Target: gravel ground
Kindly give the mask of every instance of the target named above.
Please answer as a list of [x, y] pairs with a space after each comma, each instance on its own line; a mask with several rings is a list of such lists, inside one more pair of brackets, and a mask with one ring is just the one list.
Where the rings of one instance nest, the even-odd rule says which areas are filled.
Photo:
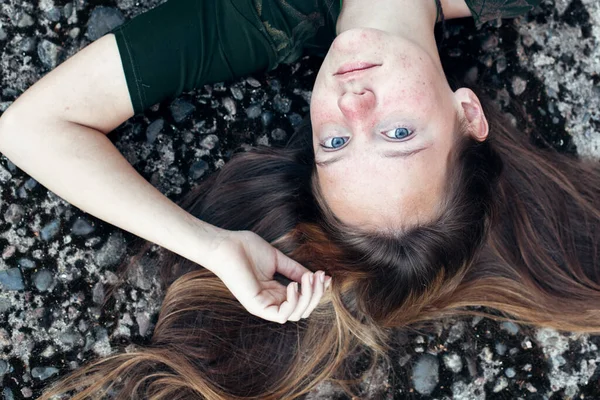
[[[4, 399], [36, 398], [46, 385], [91, 358], [109, 354], [127, 345], [147, 343], [163, 296], [154, 277], [141, 260], [107, 306], [102, 308], [108, 286], [118, 282], [115, 266], [129, 255], [129, 246], [134, 237], [75, 208], [47, 190], [5, 158], [0, 157], [0, 393]], [[539, 8], [527, 17], [489, 23], [477, 31], [470, 20], [450, 22], [444, 39], [442, 57], [449, 70], [485, 84], [496, 92], [496, 100], [505, 106], [511, 96], [524, 106], [528, 116], [537, 123], [538, 130], [530, 131], [536, 142], [600, 161], [600, 3], [596, 0], [544, 0]], [[397, 339], [404, 352], [395, 362], [397, 376], [393, 385], [383, 371], [371, 384], [365, 398], [464, 399], [600, 399], [600, 372], [595, 370], [600, 358], [600, 337], [565, 333], [476, 318], [439, 321], [433, 332], [399, 335]], [[202, 178], [221, 168], [234, 153], [258, 144], [280, 145], [307, 113], [310, 91], [321, 60], [307, 57], [292, 65], [282, 66], [270, 73], [225, 84], [209, 85], [155, 106], [142, 115], [131, 118], [108, 136], [140, 173], [168, 197], [176, 201]], [[52, 69], [115, 25], [163, 2], [158, 0], [139, 2], [131, 0], [41, 0], [35, 3], [12, 0], [0, 0], [0, 113], [26, 89]], [[311, 399], [343, 399], [336, 389], [325, 383], [307, 397]]]

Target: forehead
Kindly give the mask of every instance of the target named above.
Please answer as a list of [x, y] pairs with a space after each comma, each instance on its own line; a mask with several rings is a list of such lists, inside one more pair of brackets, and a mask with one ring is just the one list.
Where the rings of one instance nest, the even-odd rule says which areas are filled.
[[377, 155], [364, 154], [357, 157], [349, 157], [323, 168], [317, 167], [318, 183], [323, 199], [334, 214], [345, 223], [375, 229], [391, 226], [397, 227], [411, 225], [432, 220], [439, 214], [441, 205], [444, 199], [446, 180], [450, 157], [450, 144], [437, 143], [406, 160], [390, 158], [382, 158]]

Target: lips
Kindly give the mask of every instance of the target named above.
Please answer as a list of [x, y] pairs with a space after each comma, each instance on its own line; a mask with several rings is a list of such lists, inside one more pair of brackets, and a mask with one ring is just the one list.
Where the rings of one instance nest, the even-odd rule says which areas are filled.
[[376, 67], [382, 64], [378, 64], [363, 62], [352, 62], [343, 65], [334, 75], [341, 75], [348, 74], [354, 72], [362, 71]]

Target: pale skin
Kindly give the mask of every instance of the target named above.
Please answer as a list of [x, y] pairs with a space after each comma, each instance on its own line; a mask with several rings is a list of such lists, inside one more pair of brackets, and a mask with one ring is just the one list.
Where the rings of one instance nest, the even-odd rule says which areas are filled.
[[[313, 143], [320, 186], [327, 203], [337, 217], [347, 224], [369, 230], [401, 228], [430, 220], [436, 215], [442, 197], [450, 150], [456, 141], [459, 118], [468, 118], [469, 133], [478, 140], [485, 140], [488, 127], [478, 99], [471, 90], [462, 88], [454, 92], [450, 89], [442, 68], [433, 32], [436, 16], [435, 0], [381, 0], [373, 2], [350, 0], [345, 2], [336, 28], [338, 35], [331, 46], [318, 74], [311, 99], [311, 119], [313, 130]], [[451, 15], [468, 13], [464, 2], [455, 2], [456, 8], [446, 5], [443, 9]]]
[[[98, 218], [161, 246], [203, 266], [215, 273], [249, 312], [264, 319], [280, 323], [307, 318], [318, 304], [331, 280], [321, 271], [313, 273], [283, 254], [257, 235], [248, 231], [227, 231], [204, 222], [188, 213], [159, 192], [132, 167], [106, 136], [134, 114], [114, 35], [108, 34], [89, 45], [48, 73], [23, 93], [0, 118], [0, 151], [21, 169], [64, 200]], [[420, 171], [427, 160], [440, 161], [451, 142], [447, 134], [450, 130], [447, 119], [453, 106], [469, 118], [472, 134], [483, 140], [487, 132], [487, 125], [477, 99], [471, 92], [464, 90], [452, 94], [445, 88], [433, 37], [435, 10], [433, 0], [378, 0], [365, 7], [355, 0], [345, 0], [338, 22], [339, 35], [325, 61], [316, 82], [313, 98], [324, 109], [311, 113], [316, 135], [325, 123], [352, 132], [352, 139], [344, 149], [346, 159], [318, 170], [328, 200], [340, 216], [350, 219], [351, 212], [358, 211], [355, 223], [377, 225], [381, 218], [381, 199], [387, 196], [386, 204], [396, 209], [398, 224], [407, 221], [406, 207], [413, 207], [418, 218], [427, 218], [438, 194], [436, 188], [443, 170], [441, 164], [428, 172]], [[394, 81], [397, 93], [391, 95], [381, 88], [381, 79], [374, 74], [339, 85], [328, 77], [339, 62], [346, 62], [343, 48], [351, 41], [377, 37], [394, 36], [395, 50], [408, 50], [407, 35], [416, 33], [420, 28], [418, 41], [413, 37], [410, 53], [403, 53], [409, 65], [403, 67], [400, 55], [365, 61], [383, 61], [388, 69], [398, 60], [398, 70], [390, 69], [399, 78], [410, 78], [411, 63], [418, 60], [423, 69], [416, 78]], [[431, 93], [440, 93], [440, 100], [444, 107], [439, 116], [428, 115], [432, 125], [424, 131], [419, 125], [419, 141], [430, 143], [430, 147], [414, 155], [411, 161], [392, 158], [384, 160], [374, 157], [375, 136], [366, 134], [388, 114], [391, 103], [382, 104], [381, 99], [399, 97], [403, 107], [411, 107], [416, 116], [415, 123], [433, 108]], [[391, 176], [379, 177], [375, 169], [381, 161], [386, 168], [395, 166], [411, 173], [430, 173], [431, 182], [418, 190], [431, 195], [430, 203], [422, 204], [408, 177], [387, 189], [379, 182]], [[343, 175], [352, 166], [354, 173], [360, 169], [360, 180], [375, 179], [369, 190], [379, 195], [371, 203], [357, 200], [356, 190]], [[444, 11], [448, 19], [471, 15], [463, 0], [443, 0]], [[273, 279], [275, 271], [295, 281], [285, 287]], [[334, 154], [323, 154], [315, 146], [317, 161]], [[400, 21], [413, 26], [396, 32]], [[374, 48], [379, 56], [384, 49], [379, 42]], [[407, 113], [399, 112], [397, 119], [403, 123]], [[338, 201], [348, 195], [348, 206]], [[412, 12], [398, 12], [406, 7]], [[432, 150], [440, 153], [426, 156]], [[411, 99], [398, 95], [403, 92]], [[358, 52], [355, 57], [366, 55]]]

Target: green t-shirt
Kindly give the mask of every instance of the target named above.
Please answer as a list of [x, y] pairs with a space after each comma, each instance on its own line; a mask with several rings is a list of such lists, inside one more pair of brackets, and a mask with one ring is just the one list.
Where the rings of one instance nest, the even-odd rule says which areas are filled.
[[[158, 6], [129, 20], [111, 31], [115, 34], [132, 103], [136, 116], [152, 105], [167, 99], [173, 99], [182, 93], [209, 83], [232, 80], [249, 74], [271, 70], [281, 63], [288, 63], [297, 60], [303, 53], [324, 54], [335, 37], [335, 25], [341, 9], [341, 1], [327, 0], [168, 0]], [[513, 17], [530, 11], [541, 0], [466, 0], [477, 25], [499, 17]]]

